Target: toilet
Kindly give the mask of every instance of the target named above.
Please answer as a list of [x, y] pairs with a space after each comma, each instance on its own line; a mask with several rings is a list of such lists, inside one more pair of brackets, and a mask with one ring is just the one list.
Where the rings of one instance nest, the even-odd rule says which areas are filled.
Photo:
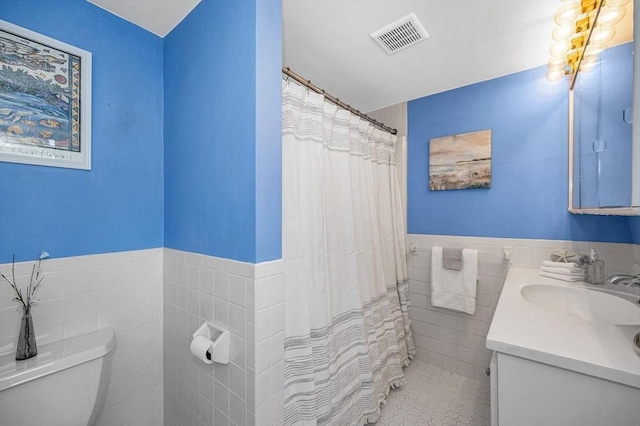
[[40, 346], [36, 357], [22, 361], [16, 361], [13, 353], [0, 357], [0, 426], [43, 426], [87, 426], [95, 424], [103, 406], [109, 384], [113, 354], [117, 342], [112, 329], [108, 328], [94, 332]]

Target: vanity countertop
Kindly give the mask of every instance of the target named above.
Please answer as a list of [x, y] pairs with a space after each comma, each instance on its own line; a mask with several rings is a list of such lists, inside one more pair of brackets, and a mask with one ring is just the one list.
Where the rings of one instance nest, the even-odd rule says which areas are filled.
[[521, 287], [531, 284], [541, 284], [563, 286], [594, 287], [583, 282], [570, 283], [539, 276], [536, 269], [511, 268], [508, 274], [486, 340], [487, 347], [495, 351], [520, 357], [624, 384], [640, 389], [640, 357], [635, 352], [632, 345], [633, 336], [640, 331], [640, 326], [632, 325], [611, 325], [577, 318], [537, 306], [525, 300], [521, 295]]

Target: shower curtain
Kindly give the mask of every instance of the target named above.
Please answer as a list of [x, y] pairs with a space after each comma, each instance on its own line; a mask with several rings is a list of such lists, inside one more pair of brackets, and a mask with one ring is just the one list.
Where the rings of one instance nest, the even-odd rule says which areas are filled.
[[410, 328], [407, 274], [402, 207], [395, 163], [395, 136], [377, 129], [368, 122], [324, 100], [324, 96], [307, 90], [293, 82], [283, 82], [283, 254], [285, 281], [285, 348], [284, 371], [285, 425], [361, 425], [374, 422], [379, 418], [380, 406], [391, 388], [404, 384], [402, 367], [408, 365], [415, 352]]

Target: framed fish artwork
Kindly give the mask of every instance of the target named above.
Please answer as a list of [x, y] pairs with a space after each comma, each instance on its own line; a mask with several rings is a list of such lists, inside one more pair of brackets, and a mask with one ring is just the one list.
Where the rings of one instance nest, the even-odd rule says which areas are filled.
[[7, 22], [0, 20], [0, 161], [47, 166], [91, 170], [91, 53]]

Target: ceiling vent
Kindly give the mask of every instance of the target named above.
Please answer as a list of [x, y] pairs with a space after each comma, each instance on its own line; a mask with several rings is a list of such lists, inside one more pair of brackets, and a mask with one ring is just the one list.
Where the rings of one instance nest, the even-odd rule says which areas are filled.
[[392, 54], [411, 46], [428, 38], [428, 34], [414, 13], [407, 15], [371, 34], [371, 36], [383, 49], [388, 54]]

